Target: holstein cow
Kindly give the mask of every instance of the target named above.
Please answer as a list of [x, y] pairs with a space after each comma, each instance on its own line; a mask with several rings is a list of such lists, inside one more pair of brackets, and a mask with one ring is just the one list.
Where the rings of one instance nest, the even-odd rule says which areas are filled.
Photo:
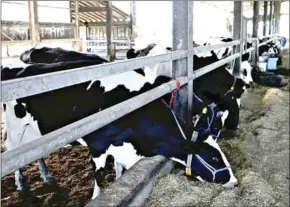
[[[251, 78], [251, 73], [244, 75], [248, 76], [243, 78], [242, 77], [243, 75], [236, 77], [230, 74], [226, 68], [226, 65], [224, 65], [215, 70], [212, 71], [194, 80], [194, 88], [193, 93], [196, 95], [193, 97], [201, 97], [200, 100], [204, 100], [207, 99], [206, 103], [214, 102], [219, 104], [219, 107], [222, 107], [223, 110], [228, 110], [230, 111], [228, 119], [226, 121], [225, 125], [227, 129], [236, 130], [238, 126], [239, 120], [239, 112], [240, 100], [239, 102], [241, 96], [249, 85], [243, 80], [247, 79], [247, 80]], [[194, 70], [200, 69], [200, 68], [218, 61], [219, 60], [215, 53], [212, 51], [208, 54], [202, 54], [206, 56], [202, 56], [201, 54], [194, 55]], [[151, 44], [150, 46], [142, 50], [138, 50], [130, 49], [127, 53], [127, 58], [129, 59], [146, 55], [146, 53], [142, 53], [142, 51], [146, 51], [151, 49], [154, 44]], [[167, 50], [172, 50], [168, 46]]]
[[[282, 46], [280, 42], [280, 40], [279, 40], [272, 42], [268, 42], [268, 43], [259, 47], [259, 61], [263, 61], [266, 62], [269, 57], [274, 57], [278, 58], [277, 65], [281, 65], [283, 64], [282, 59], [281, 52]], [[260, 44], [268, 40], [266, 39], [262, 39], [264, 40], [260, 40]], [[266, 68], [263, 69], [266, 70]]]
[[[249, 53], [247, 53], [242, 55], [241, 65], [241, 69], [240, 73], [234, 75], [238, 76], [236, 77], [241, 79], [247, 84], [251, 84], [253, 81], [251, 74], [252, 67], [249, 62], [249, 61], [251, 57]], [[230, 47], [226, 47], [214, 50], [214, 52], [217, 56], [219, 60], [231, 55], [232, 51], [233, 51], [233, 47], [232, 46]], [[213, 38], [209, 40], [203, 44], [205, 46], [217, 44], [221, 44], [226, 42], [230, 42], [234, 40], [233, 39], [228, 37], [222, 37], [218, 38]], [[233, 73], [233, 71], [229, 64], [227, 64], [227, 69], [232, 75]], [[248, 42], [247, 43], [247, 48], [251, 47], [252, 45], [252, 43]], [[246, 48], [246, 45], [243, 46]]]
[[[117, 177], [120, 176], [120, 165], [128, 169], [139, 159], [133, 159], [135, 155], [149, 156], [162, 155], [180, 162], [184, 163], [188, 154], [195, 154], [191, 163], [186, 163], [191, 169], [192, 175], [206, 181], [222, 183], [227, 187], [233, 187], [237, 182], [226, 158], [211, 135], [220, 130], [228, 112], [224, 112], [216, 106], [205, 106], [206, 110], [202, 113], [195, 125], [190, 128], [190, 132], [184, 132], [179, 121], [163, 100], [159, 99], [100, 129], [83, 137], [82, 143], [88, 146], [93, 157], [97, 173], [105, 164], [106, 156], [111, 153], [115, 159]], [[7, 102], [6, 107], [7, 138], [6, 149], [10, 150], [50, 132], [100, 111], [142, 93], [171, 80], [171, 62], [159, 64], [151, 68], [145, 67], [143, 76], [136, 71], [132, 71], [79, 84]], [[17, 73], [4, 68], [1, 72], [1, 77], [6, 80], [30, 76], [55, 71], [70, 68], [79, 67], [79, 60], [75, 66], [73, 61], [48, 64], [35, 64], [25, 68], [19, 69]], [[15, 173], [16, 177], [16, 184], [19, 190], [26, 190], [21, 169]], [[148, 55], [159, 54], [165, 50], [160, 47], [154, 47]], [[197, 134], [197, 141], [193, 144], [190, 140], [188, 134]], [[100, 191], [96, 181], [93, 198], [97, 196]], [[40, 169], [43, 177], [50, 177], [48, 171], [44, 172]], [[196, 129], [197, 133], [191, 133]], [[116, 152], [122, 151], [121, 155]]]

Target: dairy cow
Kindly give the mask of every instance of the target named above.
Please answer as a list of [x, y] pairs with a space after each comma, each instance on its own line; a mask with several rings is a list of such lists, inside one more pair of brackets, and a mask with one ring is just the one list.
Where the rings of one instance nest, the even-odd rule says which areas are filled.
[[[250, 82], [251, 76], [250, 68], [245, 69], [246, 71], [236, 77], [231, 74], [228, 69], [228, 65], [224, 65], [194, 80], [194, 86], [193, 93], [195, 94], [194, 98], [194, 102], [197, 103], [197, 96], [199, 100], [203, 100], [208, 103], [213, 102], [218, 103], [220, 108], [221, 106], [223, 110], [229, 110], [229, 116], [226, 121], [225, 125], [227, 129], [236, 130], [238, 127], [239, 119], [239, 115], [240, 99], [242, 95], [250, 85], [251, 81]], [[207, 53], [197, 54], [193, 56], [194, 70], [197, 70], [205, 66], [213, 63], [218, 61], [219, 59], [214, 51], [212, 51]], [[127, 58], [129, 59], [146, 55], [147, 54], [141, 51], [147, 51], [151, 49], [154, 44], [150, 44], [149, 47], [145, 48], [141, 50], [130, 49], [127, 53]], [[168, 46], [167, 50], [172, 50]], [[249, 80], [246, 83], [245, 80]]]
[[[165, 95], [164, 99], [159, 99], [100, 129], [83, 137], [79, 141], [89, 147], [97, 172], [104, 166], [106, 156], [110, 154], [114, 155], [117, 174], [119, 178], [120, 165], [128, 169], [142, 156], [162, 155], [180, 162], [184, 164], [186, 155], [195, 154], [192, 163], [186, 163], [191, 168], [193, 176], [206, 181], [222, 183], [227, 187], [231, 187], [238, 183], [225, 156], [215, 141], [212, 135], [219, 132], [228, 113], [227, 111], [220, 110], [218, 106], [212, 105], [204, 105], [203, 111], [188, 133], [183, 131], [182, 123], [167, 106], [168, 100]], [[143, 69], [145, 75], [132, 71], [55, 90], [7, 102], [6, 107], [7, 139], [5, 145], [7, 150], [10, 150], [50, 132], [100, 111], [142, 93], [171, 80], [171, 63], [162, 63], [155, 67]], [[13, 69], [3, 68], [0, 75], [4, 80], [8, 80], [74, 68], [89, 60], [67, 60], [63, 62], [57, 62], [49, 64], [37, 63], [24, 68]], [[15, 172], [17, 190], [27, 190], [21, 169]], [[45, 182], [50, 182], [51, 176], [47, 169], [40, 169]], [[153, 48], [148, 55], [154, 55], [163, 53], [164, 49], [158, 46]], [[188, 139], [194, 130], [198, 136], [194, 144]], [[97, 196], [100, 191], [96, 181], [93, 198]], [[102, 63], [108, 62], [97, 59]], [[116, 152], [122, 151], [121, 155]], [[135, 157], [137, 159], [126, 159]], [[42, 162], [39, 167], [44, 166]], [[147, 144], [152, 147], [148, 148]], [[33, 60], [37, 62], [37, 58]]]

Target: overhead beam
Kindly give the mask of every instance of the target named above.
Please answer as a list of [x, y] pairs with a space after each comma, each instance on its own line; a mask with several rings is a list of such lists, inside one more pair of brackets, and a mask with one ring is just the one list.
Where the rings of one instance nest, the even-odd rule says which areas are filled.
[[106, 12], [106, 7], [79, 7], [79, 11], [80, 13], [91, 12]]
[[[243, 30], [243, 25], [242, 21], [243, 15], [243, 2], [241, 1], [234, 1], [234, 12], [233, 31], [233, 39], [236, 40], [240, 40], [241, 44], [242, 43], [243, 39], [241, 35]], [[236, 59], [234, 65], [234, 74], [238, 74], [240, 71], [241, 61], [241, 57], [240, 57]], [[242, 49], [244, 49], [238, 45], [236, 47], [237, 52], [238, 52], [242, 53]]]
[[[264, 1], [264, 7], [263, 22], [263, 36], [266, 36], [267, 28], [267, 23], [268, 17], [267, 19], [268, 15], [268, 1]], [[260, 19], [260, 14], [259, 17]]]
[[[29, 22], [15, 21], [8, 21], [2, 20], [1, 23], [2, 27], [6, 26], [9, 27], [29, 27]], [[42, 27], [59, 27], [57, 26], [62, 27], [72, 27], [75, 25], [72, 23], [62, 23], [46, 22], [39, 22], [39, 26]]]
[[[131, 22], [127, 21], [123, 21], [125, 22], [114, 22], [113, 21], [112, 26], [122, 26], [129, 27], [131, 26]], [[107, 22], [88, 22], [87, 25], [90, 26], [106, 26], [107, 24]]]
[[[264, 21], [264, 15], [259, 15], [258, 17], [259, 21]], [[253, 21], [253, 18], [246, 18], [246, 17], [244, 18], [248, 21]], [[289, 15], [289, 13], [280, 13], [280, 17], [282, 15]], [[270, 20], [270, 16], [267, 16], [266, 19], [266, 21], [269, 21]]]
[[107, 45], [107, 54], [108, 58], [110, 61], [114, 61], [115, 57], [114, 56], [114, 50], [112, 42], [112, 32], [113, 20], [113, 16], [112, 11], [113, 13], [112, 7], [112, 3], [111, 1], [107, 1], [106, 4], [106, 15], [107, 23], [106, 27]]
[[[173, 26], [172, 24], [173, 32], [173, 50], [189, 50], [193, 49], [192, 35], [193, 31], [193, 1], [173, 1]], [[173, 109], [177, 116], [186, 123], [188, 123], [188, 118], [192, 119], [191, 112], [188, 111], [189, 105], [191, 105], [192, 98], [192, 83], [190, 83], [182, 88], [176, 93], [173, 103]], [[172, 73], [173, 77], [187, 76], [189, 73], [189, 77], [193, 76], [192, 55], [188, 55], [188, 61], [184, 58], [174, 61], [173, 62], [173, 69]], [[190, 91], [190, 94], [187, 93]]]
[[258, 36], [259, 24], [259, 1], [254, 1], [253, 6], [253, 28], [252, 37], [254, 37], [254, 38]]

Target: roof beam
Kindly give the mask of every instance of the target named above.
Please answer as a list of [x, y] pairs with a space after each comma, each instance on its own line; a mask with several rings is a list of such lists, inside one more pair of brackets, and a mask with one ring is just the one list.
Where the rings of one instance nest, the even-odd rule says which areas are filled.
[[91, 12], [106, 12], [106, 7], [79, 7], [79, 11], [80, 13]]
[[[15, 21], [8, 21], [2, 20], [1, 22], [2, 28], [3, 26], [12, 27], [27, 27], [29, 26], [29, 22]], [[75, 25], [72, 23], [62, 23], [46, 22], [39, 22], [40, 27], [72, 27]]]
[[[123, 22], [113, 22], [112, 26], [128, 26], [128, 27], [132, 24], [128, 21], [125, 21]], [[105, 22], [88, 22], [88, 24], [86, 25], [91, 26], [105, 26], [108, 24]]]

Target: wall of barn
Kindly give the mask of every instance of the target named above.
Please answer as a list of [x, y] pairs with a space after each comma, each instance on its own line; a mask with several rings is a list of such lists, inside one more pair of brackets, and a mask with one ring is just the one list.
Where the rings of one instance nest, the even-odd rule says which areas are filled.
[[[68, 1], [60, 1], [54, 2], [42, 1], [38, 1], [38, 18], [40, 23], [52, 22], [56, 23], [55, 25], [47, 26], [40, 24], [40, 33], [41, 39], [60, 39], [73, 38], [74, 33], [74, 29], [70, 25], [62, 26], [57, 25], [57, 23], [65, 23], [70, 23], [70, 13], [68, 9], [69, 5]], [[30, 36], [29, 25], [29, 18], [28, 5], [27, 1], [20, 1], [14, 2], [9, 1], [5, 2], [2, 2], [2, 12], [1, 10], [2, 18], [2, 31], [5, 35], [1, 37], [2, 41], [13, 40], [29, 40]], [[50, 8], [50, 6], [54, 8]]]
[[[30, 35], [29, 34], [29, 25], [28, 27], [29, 19], [28, 6], [27, 1], [2, 1], [1, 20], [4, 21], [8, 21], [27, 22], [22, 24], [14, 25], [11, 27], [5, 27], [5, 25], [2, 25], [2, 31], [9, 37], [14, 40], [28, 40]], [[38, 14], [39, 22], [69, 23], [70, 23], [69, 1], [38, 1]], [[41, 26], [40, 31], [41, 39], [69, 39], [74, 37], [73, 28], [69, 27], [47, 27]], [[9, 45], [7, 50], [7, 45], [2, 45], [2, 57], [9, 57], [18, 56], [25, 50], [31, 48], [31, 44], [25, 44]], [[72, 49], [72, 44], [68, 42], [58, 43], [53, 43], [45, 44], [46, 46], [57, 47], [61, 47], [67, 49]], [[2, 40], [7, 40], [9, 39], [2, 34]], [[40, 46], [44, 45], [43, 42]]]

